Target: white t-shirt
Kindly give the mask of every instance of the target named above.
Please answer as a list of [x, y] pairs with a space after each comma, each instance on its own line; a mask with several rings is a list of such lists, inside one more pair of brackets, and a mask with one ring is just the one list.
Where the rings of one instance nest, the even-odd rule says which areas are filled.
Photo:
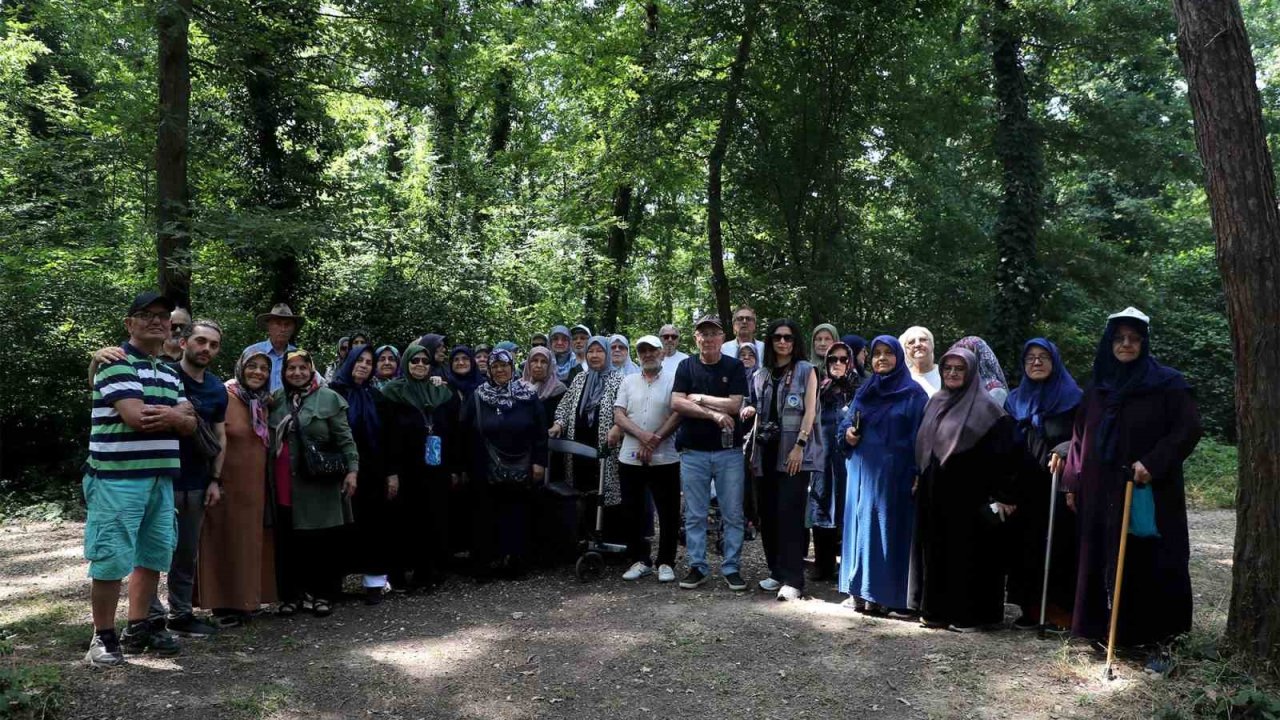
[[933, 368], [928, 372], [922, 375], [916, 373], [914, 367], [911, 368], [911, 374], [913, 379], [924, 388], [930, 398], [939, 391], [941, 387], [941, 380], [939, 367], [935, 364]]
[[[657, 432], [672, 414], [671, 397], [675, 374], [664, 369], [652, 382], [648, 381], [643, 373], [630, 375], [622, 379], [614, 405], [625, 410], [629, 419], [639, 427], [649, 432]], [[661, 465], [678, 463], [680, 459], [675, 447], [674, 436], [664, 438], [653, 454], [650, 465]], [[639, 440], [625, 432], [619, 455], [619, 462], [629, 465], [642, 465], [637, 455], [641, 447]]]
[[672, 355], [664, 358], [662, 362], [663, 369], [663, 373], [669, 373], [673, 375], [680, 362], [690, 356], [678, 350]]
[[[722, 346], [721, 350], [722, 354], [727, 355], [731, 357], [738, 358], [738, 354], [739, 342], [735, 339], [725, 342]], [[763, 362], [764, 345], [762, 341], [756, 340], [754, 343], [757, 353], [757, 364]]]

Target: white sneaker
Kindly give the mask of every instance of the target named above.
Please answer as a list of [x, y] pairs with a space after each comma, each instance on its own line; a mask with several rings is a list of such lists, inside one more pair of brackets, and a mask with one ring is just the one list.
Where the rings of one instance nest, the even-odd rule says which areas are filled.
[[780, 601], [799, 600], [802, 596], [802, 592], [793, 586], [785, 585], [780, 588], [777, 595], [777, 600]]
[[638, 580], [642, 577], [649, 575], [653, 573], [653, 569], [644, 563], [639, 561], [635, 563], [623, 574], [622, 579], [630, 581]]
[[759, 588], [765, 591], [775, 591], [782, 587], [782, 584], [777, 580], [771, 577], [766, 578], [758, 582]]
[[676, 577], [674, 570], [670, 565], [663, 564], [659, 566], [658, 573], [658, 581], [661, 583], [667, 583], [675, 581]]

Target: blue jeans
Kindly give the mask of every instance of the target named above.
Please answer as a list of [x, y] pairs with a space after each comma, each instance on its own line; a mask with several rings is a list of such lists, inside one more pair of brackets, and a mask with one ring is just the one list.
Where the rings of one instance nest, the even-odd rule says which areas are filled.
[[714, 481], [724, 535], [724, 552], [721, 565], [722, 574], [737, 573], [744, 536], [744, 463], [741, 447], [714, 451], [698, 451], [688, 450], [681, 453], [681, 481], [685, 504], [686, 553], [689, 566], [706, 574], [710, 573], [706, 558], [707, 517], [709, 510], [711, 488]]

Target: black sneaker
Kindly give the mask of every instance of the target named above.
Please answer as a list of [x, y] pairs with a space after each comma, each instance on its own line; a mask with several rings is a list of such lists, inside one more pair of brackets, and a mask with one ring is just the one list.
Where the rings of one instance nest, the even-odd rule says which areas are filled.
[[114, 629], [101, 632], [95, 632], [84, 658], [85, 662], [92, 668], [109, 668], [122, 666], [126, 663], [122, 652], [119, 640]]
[[691, 568], [685, 577], [680, 581], [679, 586], [682, 589], [694, 589], [699, 587], [707, 581], [707, 576], [701, 571], [695, 568]]
[[167, 627], [169, 631], [181, 637], [194, 638], [203, 638], [217, 634], [218, 628], [196, 617], [192, 614], [185, 614], [168, 620]]
[[740, 574], [736, 572], [732, 572], [724, 575], [724, 579], [729, 588], [734, 591], [741, 591], [746, 590], [747, 584]]
[[122, 651], [129, 654], [139, 654], [149, 650], [166, 657], [178, 655], [180, 651], [180, 645], [174, 635], [167, 630], [165, 621], [162, 617], [129, 624], [120, 637], [120, 643]]

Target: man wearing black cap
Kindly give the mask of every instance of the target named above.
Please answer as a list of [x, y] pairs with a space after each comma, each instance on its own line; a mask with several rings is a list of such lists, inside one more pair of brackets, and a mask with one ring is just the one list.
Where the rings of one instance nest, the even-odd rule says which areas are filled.
[[747, 585], [739, 573], [739, 560], [744, 534], [744, 467], [741, 444], [736, 435], [736, 420], [747, 392], [746, 375], [739, 360], [721, 354], [724, 332], [718, 315], [705, 315], [695, 324], [695, 336], [700, 355], [684, 359], [677, 368], [673, 384], [672, 409], [684, 417], [677, 434], [677, 444], [681, 449], [681, 482], [685, 500], [686, 551], [690, 570], [679, 586], [684, 589], [693, 589], [703, 584], [710, 573], [706, 558], [706, 537], [711, 485], [714, 481], [722, 521], [725, 529], [721, 571], [729, 587], [736, 591], [745, 589]]
[[[181, 470], [179, 435], [191, 435], [197, 424], [176, 372], [157, 357], [171, 332], [170, 316], [175, 304], [157, 292], [144, 292], [135, 299], [124, 322], [130, 338], [123, 346], [125, 359], [104, 364], [95, 374], [89, 456], [82, 485], [88, 509], [84, 540], [84, 555], [90, 561], [91, 597], [95, 633], [85, 659], [94, 668], [123, 664], [122, 648], [132, 652], [153, 651], [166, 656], [179, 652], [178, 643], [163, 625], [148, 621], [148, 602], [155, 595], [159, 574], [169, 568], [175, 543], [173, 481]], [[130, 574], [128, 625], [122, 636], [116, 636], [115, 619], [121, 580]]]

